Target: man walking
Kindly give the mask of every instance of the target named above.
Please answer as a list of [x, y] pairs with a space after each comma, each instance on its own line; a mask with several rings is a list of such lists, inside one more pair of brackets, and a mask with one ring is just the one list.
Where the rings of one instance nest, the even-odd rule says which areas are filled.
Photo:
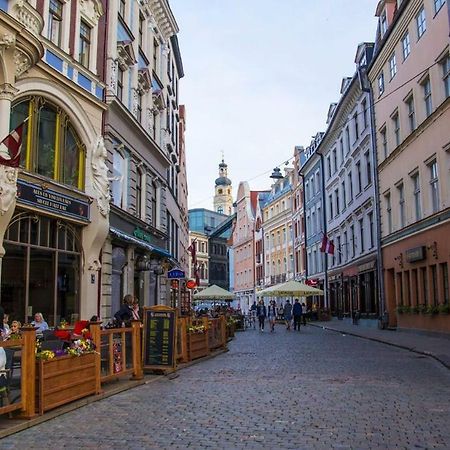
[[258, 305], [257, 308], [257, 314], [259, 322], [259, 327], [260, 331], [264, 331], [264, 325], [267, 314], [266, 306], [264, 304], [263, 300], [260, 300]]
[[294, 328], [294, 332], [298, 326], [298, 331], [300, 331], [300, 327], [302, 315], [302, 305], [300, 304], [298, 299], [295, 299], [295, 302], [293, 306], [293, 310]]
[[284, 306], [284, 316], [286, 327], [286, 328], [289, 332], [291, 328], [292, 314], [292, 306], [289, 300], [287, 300], [285, 305]]

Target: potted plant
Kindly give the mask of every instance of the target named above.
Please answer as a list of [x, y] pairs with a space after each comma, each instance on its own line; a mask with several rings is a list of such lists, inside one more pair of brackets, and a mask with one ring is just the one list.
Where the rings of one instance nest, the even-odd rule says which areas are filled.
[[411, 307], [406, 305], [399, 305], [396, 310], [397, 310], [397, 313], [402, 314], [406, 314], [411, 312]]
[[435, 315], [439, 313], [439, 307], [435, 305], [430, 305], [426, 307], [425, 313], [431, 315]]
[[447, 302], [447, 304], [440, 304], [438, 307], [440, 315], [441, 314], [450, 314], [450, 306]]
[[190, 360], [196, 359], [208, 355], [208, 337], [207, 328], [203, 325], [191, 325], [187, 327], [188, 345], [188, 356]]

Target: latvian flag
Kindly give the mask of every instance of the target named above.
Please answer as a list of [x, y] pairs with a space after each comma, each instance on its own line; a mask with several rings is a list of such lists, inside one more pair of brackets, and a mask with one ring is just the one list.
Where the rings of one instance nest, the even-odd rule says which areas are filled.
[[[16, 168], [19, 167], [22, 142], [23, 131], [26, 121], [24, 121], [7, 136], [0, 144], [0, 164], [7, 166]], [[9, 157], [3, 157], [7, 155]]]
[[335, 248], [333, 242], [334, 241], [329, 240], [327, 236], [327, 235], [324, 234], [321, 245], [320, 250], [323, 253], [327, 253], [333, 255], [334, 255]]

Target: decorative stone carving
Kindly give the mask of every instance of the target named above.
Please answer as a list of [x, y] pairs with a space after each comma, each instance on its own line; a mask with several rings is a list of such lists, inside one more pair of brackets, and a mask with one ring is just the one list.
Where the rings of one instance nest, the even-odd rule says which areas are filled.
[[20, 91], [17, 89], [12, 85], [8, 83], [4, 83], [3, 85], [0, 85], [0, 100], [4, 100], [13, 101], [15, 95]]
[[0, 50], [4, 50], [9, 48], [10, 47], [15, 46], [15, 44], [16, 40], [15, 35], [6, 33], [0, 37]]
[[24, 25], [26, 29], [36, 36], [40, 36], [44, 24], [43, 19], [40, 15], [27, 1], [23, 0], [17, 0], [12, 10], [13, 17], [17, 19], [20, 23]]
[[93, 26], [97, 25], [100, 18], [104, 13], [102, 5], [99, 1], [89, 0], [79, 0], [80, 8], [80, 12]]
[[18, 49], [15, 49], [14, 54], [14, 60], [16, 71], [16, 77], [19, 77], [29, 69], [31, 68], [32, 64], [32, 63], [28, 56], [24, 53]]
[[105, 146], [103, 137], [101, 135], [97, 140], [92, 153], [92, 163], [91, 163], [93, 182], [93, 187], [97, 195], [97, 201], [101, 214], [106, 218], [110, 209], [110, 201], [111, 197], [110, 192], [110, 182], [108, 178], [108, 168], [106, 164], [107, 155], [107, 151]]
[[111, 90], [115, 95], [117, 91], [117, 69], [118, 71], [117, 65], [117, 61], [112, 59], [111, 61], [110, 59], [110, 75], [109, 86]]
[[138, 93], [137, 89], [133, 89], [132, 92], [132, 114], [136, 117], [137, 117], [138, 111]]
[[101, 268], [101, 264], [99, 260], [97, 259], [93, 259], [89, 261], [88, 266], [88, 270], [93, 271], [99, 271]]
[[152, 133], [153, 129], [154, 119], [154, 117], [152, 109], [148, 108], [147, 108], [146, 112], [147, 122], [147, 131], [150, 133]]
[[2, 216], [6, 214], [9, 210], [13, 204], [17, 194], [17, 178], [19, 169], [2, 165], [0, 165], [0, 215]]

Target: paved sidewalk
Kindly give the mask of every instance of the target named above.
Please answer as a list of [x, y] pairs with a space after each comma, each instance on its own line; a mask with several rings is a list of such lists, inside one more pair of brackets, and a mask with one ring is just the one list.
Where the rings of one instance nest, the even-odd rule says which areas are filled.
[[352, 324], [347, 322], [335, 320], [324, 322], [310, 322], [309, 325], [341, 333], [359, 337], [383, 343], [432, 357], [449, 369], [450, 369], [450, 336], [434, 337], [428, 336], [424, 334], [407, 331], [391, 330], [381, 330]]

